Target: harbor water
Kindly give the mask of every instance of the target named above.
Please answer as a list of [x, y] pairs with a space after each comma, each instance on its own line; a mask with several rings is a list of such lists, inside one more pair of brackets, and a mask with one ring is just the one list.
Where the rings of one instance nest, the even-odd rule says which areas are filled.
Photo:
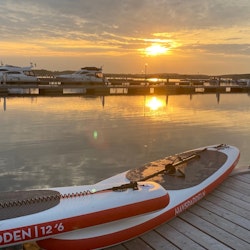
[[117, 96], [95, 97], [13, 97], [0, 99], [0, 191], [6, 191], [23, 189], [92, 184], [113, 175], [163, 157], [202, 146], [225, 143], [233, 145], [239, 148], [241, 152], [241, 157], [237, 168], [244, 168], [250, 165], [249, 143], [250, 139], [250, 96], [246, 94], [223, 94], [219, 96], [214, 94], [198, 94], [194, 95], [156, 96]]

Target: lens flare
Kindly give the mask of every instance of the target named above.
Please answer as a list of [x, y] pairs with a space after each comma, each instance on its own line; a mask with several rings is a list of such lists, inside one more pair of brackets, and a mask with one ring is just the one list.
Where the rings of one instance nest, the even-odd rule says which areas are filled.
[[98, 133], [99, 132], [95, 131], [93, 133], [93, 138], [96, 140], [98, 137]]

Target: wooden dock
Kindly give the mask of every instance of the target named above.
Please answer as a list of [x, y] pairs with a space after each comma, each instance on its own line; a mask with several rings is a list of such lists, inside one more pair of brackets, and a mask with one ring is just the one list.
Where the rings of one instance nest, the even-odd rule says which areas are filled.
[[[186, 211], [170, 221], [139, 237], [126, 242], [119, 245], [107, 248], [107, 250], [154, 250], [177, 249], [212, 249], [232, 249], [243, 250], [250, 249], [250, 166], [249, 168], [242, 171], [235, 170], [217, 189]], [[26, 250], [40, 250], [35, 244], [26, 244], [22, 247]], [[9, 249], [23, 249], [20, 248], [7, 248]]]

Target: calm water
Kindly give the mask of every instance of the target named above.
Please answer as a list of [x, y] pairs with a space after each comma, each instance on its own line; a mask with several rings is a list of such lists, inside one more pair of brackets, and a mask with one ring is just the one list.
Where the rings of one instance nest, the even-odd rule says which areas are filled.
[[225, 94], [220, 96], [219, 102], [215, 95], [188, 95], [164, 97], [160, 96], [153, 100], [151, 96], [114, 96], [102, 98], [66, 97], [8, 98], [1, 98], [0, 121], [1, 130], [0, 137], [0, 191], [9, 190], [87, 184], [94, 183], [100, 180], [129, 169], [165, 156], [206, 145], [225, 143], [237, 146], [241, 151], [241, 158], [237, 167], [243, 168], [250, 165], [249, 143], [250, 139], [250, 96], [246, 94]]

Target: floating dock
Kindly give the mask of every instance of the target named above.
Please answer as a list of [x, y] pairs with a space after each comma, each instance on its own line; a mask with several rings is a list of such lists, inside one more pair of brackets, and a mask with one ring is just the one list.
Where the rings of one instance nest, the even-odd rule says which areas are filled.
[[63, 96], [86, 95], [108, 96], [111, 95], [168, 95], [191, 94], [202, 94], [213, 93], [217, 94], [224, 93], [250, 93], [250, 86], [240, 86], [236, 85], [228, 86], [219, 86], [215, 85], [205, 86], [194, 86], [186, 85], [188, 86], [176, 85], [151, 85], [147, 86], [141, 85], [132, 85], [128, 86], [116, 85], [97, 85], [65, 84], [61, 85], [54, 82], [50, 84], [6, 84], [0, 84], [0, 96]]

